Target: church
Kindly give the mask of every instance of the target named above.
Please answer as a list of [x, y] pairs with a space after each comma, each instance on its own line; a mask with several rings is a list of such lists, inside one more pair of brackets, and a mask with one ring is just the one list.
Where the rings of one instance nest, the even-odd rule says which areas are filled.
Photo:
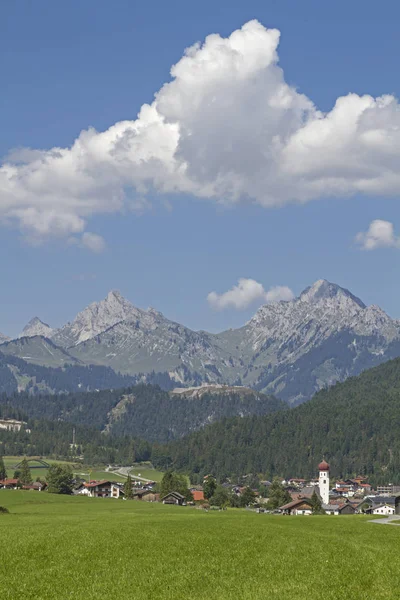
[[351, 505], [346, 502], [342, 504], [329, 504], [330, 476], [330, 467], [324, 458], [318, 466], [319, 475], [318, 480], [318, 485], [305, 487], [301, 491], [293, 501], [279, 508], [283, 514], [300, 515], [308, 515], [312, 514], [312, 508], [311, 497], [315, 490], [321, 501], [322, 507], [326, 514], [332, 514], [336, 515], [343, 514], [354, 514], [355, 510]]

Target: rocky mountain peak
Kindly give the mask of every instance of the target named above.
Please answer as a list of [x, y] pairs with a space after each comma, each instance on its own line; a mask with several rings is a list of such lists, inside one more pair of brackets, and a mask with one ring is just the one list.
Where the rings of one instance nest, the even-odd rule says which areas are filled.
[[312, 303], [316, 303], [322, 300], [328, 300], [332, 299], [343, 300], [349, 300], [356, 304], [361, 308], [366, 308], [366, 306], [360, 299], [353, 295], [350, 291], [324, 279], [321, 279], [316, 281], [313, 285], [307, 288], [300, 294], [299, 299], [305, 302]]
[[111, 327], [122, 321], [140, 319], [145, 312], [135, 307], [117, 291], [113, 290], [107, 294], [105, 299], [91, 304], [82, 311], [78, 313], [73, 322], [66, 325], [54, 336], [53, 341], [65, 347], [73, 346], [88, 340], [105, 331]]
[[54, 330], [46, 323], [37, 317], [33, 317], [24, 328], [22, 332], [18, 337], [28, 337], [41, 336], [49, 338], [53, 335]]
[[1, 333], [0, 334], [0, 344], [2, 344], [10, 340], [11, 339], [7, 336]]

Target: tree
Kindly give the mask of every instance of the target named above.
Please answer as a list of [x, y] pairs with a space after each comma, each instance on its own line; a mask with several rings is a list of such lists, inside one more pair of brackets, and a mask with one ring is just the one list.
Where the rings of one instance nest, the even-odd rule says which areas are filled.
[[48, 485], [48, 492], [52, 493], [63, 494], [71, 494], [73, 487], [73, 475], [71, 467], [68, 465], [58, 464], [54, 463], [56, 464], [51, 465], [48, 471], [47, 479]]
[[204, 496], [206, 499], [210, 499], [214, 494], [217, 487], [217, 483], [215, 478], [213, 476], [209, 475], [204, 478], [203, 486], [203, 490]]
[[126, 499], [132, 499], [133, 497], [132, 480], [129, 474], [124, 485], [123, 491]]
[[276, 509], [285, 504], [289, 503], [292, 499], [289, 493], [283, 486], [279, 477], [275, 477], [269, 489], [269, 498], [267, 506], [271, 509]]
[[243, 508], [247, 506], [251, 505], [255, 503], [256, 494], [255, 493], [250, 487], [246, 487], [240, 496], [240, 504]]
[[184, 496], [186, 500], [193, 500], [193, 497], [187, 485], [187, 478], [183, 475], [179, 475], [171, 471], [167, 471], [164, 475], [161, 482], [160, 487], [160, 494], [161, 498], [162, 498], [172, 491], [177, 492]]
[[230, 505], [230, 496], [229, 492], [225, 488], [221, 486], [217, 486], [214, 493], [210, 499], [210, 505], [219, 507], [224, 508]]
[[313, 514], [324, 514], [325, 512], [322, 508], [322, 504], [320, 499], [317, 494], [315, 488], [311, 497], [312, 510]]
[[4, 462], [3, 457], [0, 456], [0, 480], [3, 480], [7, 478], [7, 474]]
[[32, 478], [30, 470], [28, 461], [27, 460], [25, 456], [21, 463], [20, 468], [20, 472], [19, 479], [20, 483], [24, 485], [28, 485], [32, 483]]

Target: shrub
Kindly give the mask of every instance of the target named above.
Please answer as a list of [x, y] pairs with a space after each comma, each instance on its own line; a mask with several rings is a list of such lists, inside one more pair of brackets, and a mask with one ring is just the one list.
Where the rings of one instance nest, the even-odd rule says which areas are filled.
[[2, 506], [0, 506], [0, 514], [9, 514], [9, 510], [6, 508]]

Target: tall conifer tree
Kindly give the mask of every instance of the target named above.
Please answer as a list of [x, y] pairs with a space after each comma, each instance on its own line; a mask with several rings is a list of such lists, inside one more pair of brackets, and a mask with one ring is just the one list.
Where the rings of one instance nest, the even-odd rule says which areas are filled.
[[7, 478], [7, 474], [4, 462], [3, 457], [0, 456], [0, 480], [3, 480]]
[[32, 482], [32, 478], [28, 462], [26, 458], [26, 456], [22, 461], [20, 467], [20, 473], [19, 480], [21, 484], [26, 485], [31, 484]]

